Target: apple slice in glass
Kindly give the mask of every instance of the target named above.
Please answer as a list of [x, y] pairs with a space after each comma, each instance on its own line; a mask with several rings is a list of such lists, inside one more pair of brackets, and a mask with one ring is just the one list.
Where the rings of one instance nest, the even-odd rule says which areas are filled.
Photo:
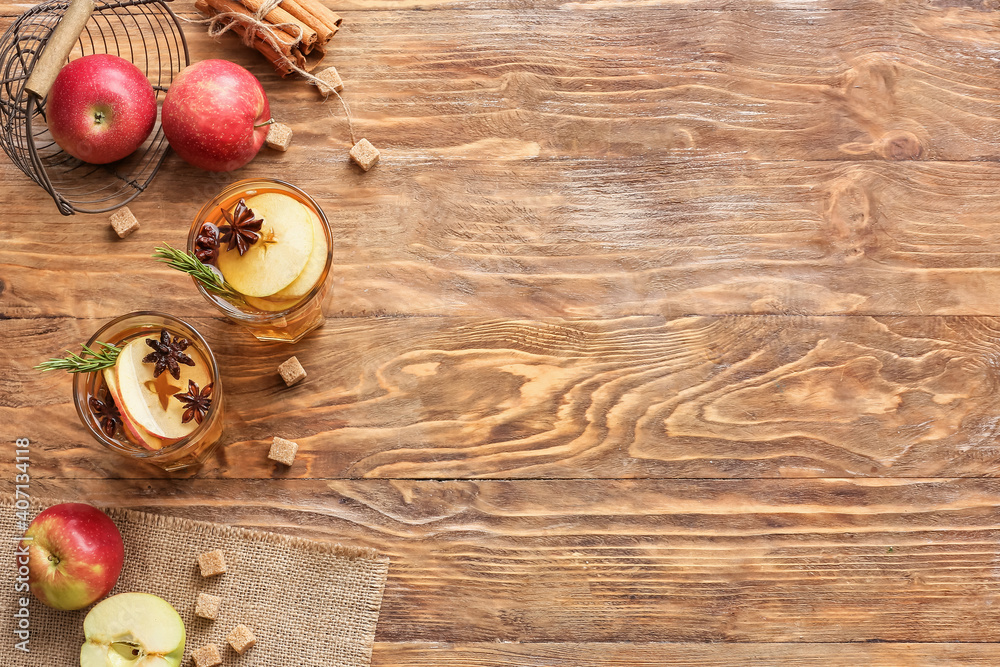
[[182, 619], [173, 607], [162, 598], [146, 593], [131, 592], [116, 595], [102, 601], [92, 608], [84, 620], [85, 642], [81, 648], [80, 667], [178, 667], [181, 663], [185, 649], [186, 631]]
[[127, 412], [122, 409], [122, 401], [120, 392], [118, 388], [114, 367], [104, 368], [102, 372], [103, 379], [113, 401], [119, 408], [120, 417], [124, 428], [133, 439], [141, 443], [144, 441], [143, 434], [139, 427], [131, 420]]
[[123, 427], [128, 434], [130, 440], [151, 450], [160, 450], [166, 442], [158, 438], [153, 437], [149, 432], [134, 422], [128, 412], [121, 407], [123, 403], [117, 381], [114, 367], [103, 369], [102, 374], [106, 386], [114, 402], [119, 408], [119, 414]]
[[301, 301], [301, 299], [293, 299], [280, 301], [269, 298], [258, 298], [245, 296], [244, 299], [248, 305], [258, 310], [268, 312], [279, 312], [291, 308]]
[[267, 297], [287, 287], [302, 273], [311, 255], [314, 243], [313, 222], [306, 207], [290, 196], [277, 193], [262, 193], [245, 200], [246, 206], [253, 211], [255, 217], [263, 220], [259, 239], [242, 255], [235, 249], [220, 252], [217, 264], [225, 279], [241, 294], [252, 297]]
[[114, 367], [115, 381], [120, 399], [119, 410], [134, 424], [154, 438], [170, 442], [178, 440], [192, 433], [199, 426], [195, 419], [183, 424], [182, 419], [186, 406], [172, 395], [187, 392], [189, 380], [193, 380], [201, 390], [211, 382], [209, 367], [195, 350], [189, 350], [196, 366], [180, 365], [180, 379], [174, 379], [167, 370], [154, 378], [155, 364], [141, 361], [151, 351], [143, 336], [132, 340], [123, 348]]
[[313, 227], [313, 246], [304, 268], [290, 284], [267, 298], [277, 301], [294, 300], [300, 299], [309, 293], [320, 279], [326, 266], [328, 251], [328, 245], [322, 221], [314, 211], [306, 208]]
[[317, 214], [311, 210], [306, 209], [313, 222], [313, 248], [304, 268], [300, 273], [289, 285], [272, 295], [265, 297], [244, 296], [245, 301], [252, 307], [265, 312], [278, 312], [291, 308], [300, 302], [312, 289], [320, 279], [326, 266], [328, 250], [328, 245], [322, 222]]

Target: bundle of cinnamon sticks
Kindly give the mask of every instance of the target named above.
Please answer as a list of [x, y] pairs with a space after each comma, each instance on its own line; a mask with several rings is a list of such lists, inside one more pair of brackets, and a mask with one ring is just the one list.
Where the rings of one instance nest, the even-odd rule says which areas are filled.
[[338, 30], [342, 22], [341, 17], [327, 8], [318, 0], [283, 0], [258, 21], [256, 14], [264, 4], [264, 0], [196, 0], [195, 8], [207, 17], [213, 17], [220, 14], [238, 14], [243, 16], [221, 18], [220, 23], [231, 25], [231, 29], [265, 57], [283, 78], [293, 72], [292, 64], [310, 73], [325, 57], [326, 45]]

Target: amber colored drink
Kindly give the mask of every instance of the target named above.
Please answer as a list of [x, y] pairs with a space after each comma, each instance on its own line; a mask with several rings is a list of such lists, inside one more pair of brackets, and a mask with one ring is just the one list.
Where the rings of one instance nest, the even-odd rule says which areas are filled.
[[[201, 255], [200, 260], [214, 267], [238, 293], [238, 298], [228, 298], [208, 291], [196, 280], [195, 285], [204, 297], [231, 320], [241, 325], [262, 341], [296, 342], [325, 321], [322, 306], [329, 289], [332, 260], [332, 236], [328, 220], [319, 205], [301, 189], [282, 181], [267, 179], [249, 179], [234, 183], [202, 207], [191, 226], [187, 251], [197, 254], [204, 249], [203, 240], [206, 233], [221, 237], [238, 213], [246, 213], [248, 220], [262, 220], [257, 240], [247, 247], [245, 256], [223, 241], [213, 256]], [[297, 224], [278, 224], [278, 218], [294, 219]], [[275, 211], [281, 212], [282, 200], [288, 215], [271, 214]], [[306, 241], [301, 233], [307, 226], [310, 241]]]
[[93, 348], [99, 341], [125, 348], [132, 340], [141, 339], [141, 354], [152, 350], [144, 340], [159, 340], [165, 330], [172, 341], [188, 341], [184, 354], [194, 363], [181, 365], [184, 370], [180, 380], [173, 378], [169, 370], [147, 380], [144, 384], [144, 393], [137, 395], [136, 403], [145, 409], [144, 397], [165, 408], [171, 405], [174, 412], [183, 417], [184, 404], [174, 396], [190, 391], [190, 386], [184, 381], [194, 372], [201, 381], [199, 388], [201, 394], [211, 384], [209, 408], [199, 415], [200, 423], [192, 417], [187, 428], [172, 423], [171, 427], [191, 431], [182, 437], [163, 436], [154, 429], [145, 428], [132, 418], [121, 389], [113, 386], [116, 382], [113, 368], [74, 375], [74, 401], [79, 417], [95, 439], [106, 447], [127, 457], [151, 463], [168, 470], [176, 470], [202, 464], [220, 440], [223, 432], [223, 394], [216, 361], [204, 339], [194, 328], [180, 320], [161, 313], [146, 311], [129, 314], [111, 321], [94, 334], [86, 345]]

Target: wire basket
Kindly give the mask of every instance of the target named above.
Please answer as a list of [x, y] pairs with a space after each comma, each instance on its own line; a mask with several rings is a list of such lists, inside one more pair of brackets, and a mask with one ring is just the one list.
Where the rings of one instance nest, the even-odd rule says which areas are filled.
[[52, 36], [56, 26], [67, 17], [73, 3], [62, 0], [48, 0], [25, 12], [6, 32], [0, 42], [0, 145], [16, 166], [50, 194], [62, 214], [107, 212], [122, 206], [140, 194], [151, 182], [166, 155], [168, 144], [158, 120], [147, 140], [131, 155], [115, 163], [99, 165], [85, 163], [63, 151], [52, 139], [45, 122], [45, 88], [43, 93], [29, 91], [28, 81], [36, 67], [43, 67], [46, 59], [56, 59], [53, 72], [70, 60], [90, 54], [113, 54], [133, 62], [149, 79], [160, 102], [174, 76], [190, 63], [188, 48], [179, 20], [163, 0], [95, 0], [91, 14], [80, 17], [85, 23], [78, 34]]

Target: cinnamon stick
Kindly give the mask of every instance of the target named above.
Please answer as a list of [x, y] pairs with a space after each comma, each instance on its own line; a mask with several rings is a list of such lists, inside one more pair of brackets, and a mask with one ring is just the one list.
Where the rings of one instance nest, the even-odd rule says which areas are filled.
[[311, 51], [307, 52], [300, 50], [293, 49], [292, 54], [296, 61], [296, 65], [307, 72], [312, 72], [321, 62], [325, 56], [325, 48], [321, 45], [316, 45]]
[[30, 73], [25, 89], [42, 99], [47, 96], [56, 78], [94, 11], [94, 0], [73, 0], [60, 20]]
[[318, 44], [327, 44], [337, 31], [337, 28], [328, 26], [319, 18], [307, 10], [296, 0], [283, 0], [280, 6], [293, 16], [312, 28], [318, 34]]
[[[243, 5], [233, 0], [206, 0], [209, 7], [217, 13], [236, 13], [253, 18], [253, 14]], [[274, 27], [273, 31], [278, 44], [278, 50], [286, 56], [290, 54], [291, 47], [296, 44], [296, 37], [279, 28]], [[269, 41], [255, 28], [247, 27], [246, 23], [236, 20], [237, 25], [244, 28], [243, 33], [252, 28], [255, 37], [265, 41]], [[232, 29], [236, 32], [236, 26]]]
[[[283, 24], [291, 24], [300, 28], [302, 32], [301, 40], [304, 45], [313, 45], [318, 40], [318, 35], [316, 31], [279, 6], [274, 9], [264, 16], [267, 21], [276, 25]], [[242, 4], [253, 13], [257, 13], [264, 4], [262, 0], [241, 0]]]
[[[251, 38], [251, 46], [265, 57], [283, 78], [293, 72], [290, 64], [289, 56], [276, 49], [267, 41], [254, 34]], [[244, 40], [249, 26], [231, 18], [224, 18], [220, 20], [226, 24], [233, 24], [231, 30]], [[210, 17], [220, 12], [210, 6], [209, 0], [197, 0], [195, 4], [196, 9], [203, 14]]]
[[[252, 39], [252, 46], [267, 59], [282, 78], [286, 77], [294, 71], [289, 64], [288, 57], [276, 50], [267, 42], [255, 36]], [[236, 26], [233, 31], [239, 31], [241, 26]]]
[[319, 0], [295, 0], [300, 6], [321, 21], [328, 27], [335, 32], [339, 29], [343, 19], [338, 15], [330, 10]]

